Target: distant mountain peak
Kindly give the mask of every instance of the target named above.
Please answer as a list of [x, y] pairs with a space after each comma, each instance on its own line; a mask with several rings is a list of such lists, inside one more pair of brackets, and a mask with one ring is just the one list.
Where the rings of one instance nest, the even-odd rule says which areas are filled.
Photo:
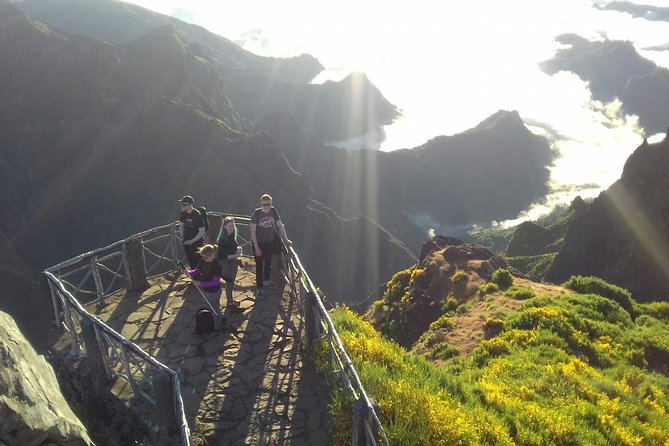
[[503, 110], [499, 110], [478, 124], [473, 130], [494, 129], [502, 127], [525, 128], [525, 125], [516, 109], [512, 111]]

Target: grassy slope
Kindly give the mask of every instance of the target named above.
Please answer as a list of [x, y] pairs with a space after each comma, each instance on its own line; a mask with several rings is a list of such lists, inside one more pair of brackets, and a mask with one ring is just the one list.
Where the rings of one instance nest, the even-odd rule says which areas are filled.
[[[392, 445], [516, 444], [521, 445], [557, 444], [610, 445], [669, 445], [669, 403], [666, 396], [669, 391], [669, 380], [665, 364], [669, 363], [669, 304], [633, 305], [634, 318], [615, 301], [593, 294], [561, 294], [556, 290], [534, 289], [535, 296], [522, 302], [517, 310], [508, 309], [495, 314], [503, 323], [503, 331], [497, 336], [484, 340], [467, 356], [458, 356], [440, 363], [440, 367], [418, 355], [412, 354], [382, 337], [373, 327], [346, 308], [337, 308], [332, 315], [346, 348], [353, 359], [368, 393], [378, 398], [384, 424]], [[343, 394], [335, 394], [333, 400], [333, 444], [346, 444], [350, 417]], [[496, 300], [494, 295], [485, 297], [489, 303]]]

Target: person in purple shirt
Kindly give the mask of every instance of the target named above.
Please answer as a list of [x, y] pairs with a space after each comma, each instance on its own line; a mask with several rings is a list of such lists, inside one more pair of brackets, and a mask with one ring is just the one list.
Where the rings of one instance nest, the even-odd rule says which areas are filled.
[[218, 249], [216, 245], [211, 244], [207, 244], [198, 249], [198, 253], [201, 259], [196, 268], [188, 271], [188, 275], [192, 278], [198, 287], [202, 290], [205, 297], [214, 310], [215, 328], [220, 329], [222, 325], [223, 317], [220, 302], [220, 298], [222, 293], [221, 282], [222, 269], [218, 259]]

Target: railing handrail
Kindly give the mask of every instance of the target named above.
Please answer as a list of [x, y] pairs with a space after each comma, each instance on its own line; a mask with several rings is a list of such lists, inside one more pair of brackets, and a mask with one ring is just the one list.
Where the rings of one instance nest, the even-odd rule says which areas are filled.
[[292, 247], [286, 247], [290, 254], [294, 258], [298, 268], [301, 272], [309, 288], [309, 290], [314, 297], [319, 311], [320, 317], [325, 321], [339, 351], [344, 360], [346, 368], [350, 371], [358, 391], [374, 420], [377, 426], [378, 431], [387, 446], [389, 443], [383, 427], [374, 407], [367, 394], [356, 370], [342, 343], [338, 333], [327, 310], [324, 305], [317, 288], [316, 288], [301, 262], [297, 253]]
[[[124, 249], [125, 245], [134, 241], [142, 241], [144, 237], [170, 229], [173, 239], [175, 234], [174, 227], [180, 224], [179, 220], [152, 228], [135, 234], [106, 246], [87, 252], [48, 268], [43, 271], [48, 281], [54, 285], [59, 293], [64, 296], [80, 316], [85, 318], [115, 339], [120, 344], [149, 364], [166, 373], [174, 380], [177, 418], [180, 425], [183, 446], [190, 446], [189, 430], [180, 393], [180, 384], [177, 372], [164, 365], [93, 315], [88, 312], [57, 276], [63, 269], [92, 259], [94, 264], [98, 255], [120, 248]], [[358, 374], [340, 339], [339, 335], [318, 291], [300, 260], [296, 251], [290, 246], [286, 246], [282, 240], [283, 252], [295, 261], [290, 263], [296, 271], [297, 279], [305, 288], [308, 296], [312, 296], [318, 310], [319, 319], [327, 326], [327, 334], [336, 347], [337, 353], [343, 361], [341, 373], [345, 375], [348, 371], [352, 376], [355, 389], [347, 389], [354, 392], [354, 397], [361, 399], [372, 418], [376, 431], [386, 446], [390, 445], [377, 413], [363, 386]], [[250, 224], [250, 217], [246, 215], [224, 213], [213, 211], [207, 211], [208, 216], [233, 216], [238, 224], [245, 226]], [[365, 427], [369, 439], [376, 445], [376, 441], [370, 431], [371, 427], [366, 419]], [[54, 295], [54, 307], [57, 323], [60, 322], [56, 299]], [[114, 256], [121, 251], [104, 256], [105, 259]], [[356, 390], [359, 395], [355, 395]]]
[[[63, 295], [67, 298], [70, 304], [74, 307], [81, 317], [85, 318], [104, 331], [107, 335], [111, 335], [117, 342], [125, 347], [148, 363], [160, 370], [168, 374], [175, 384], [175, 389], [180, 389], [180, 384], [177, 372], [171, 369], [143, 350], [139, 346], [125, 338], [115, 330], [87, 311], [77, 300], [64, 286], [60, 280], [49, 271], [44, 271], [43, 273], [51, 284]], [[177, 416], [183, 445], [190, 446], [190, 433], [188, 424], [186, 418], [183, 400], [179, 391], [175, 392]]]

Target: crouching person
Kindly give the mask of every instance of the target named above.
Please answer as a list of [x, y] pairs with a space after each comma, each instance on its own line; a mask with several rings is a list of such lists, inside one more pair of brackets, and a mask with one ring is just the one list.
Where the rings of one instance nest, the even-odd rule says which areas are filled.
[[221, 291], [221, 274], [222, 276], [221, 266], [218, 260], [218, 249], [216, 245], [211, 244], [207, 244], [197, 249], [201, 259], [196, 268], [187, 272], [201, 290], [214, 312], [214, 317], [215, 329], [219, 330], [222, 326], [223, 317], [220, 304]]

